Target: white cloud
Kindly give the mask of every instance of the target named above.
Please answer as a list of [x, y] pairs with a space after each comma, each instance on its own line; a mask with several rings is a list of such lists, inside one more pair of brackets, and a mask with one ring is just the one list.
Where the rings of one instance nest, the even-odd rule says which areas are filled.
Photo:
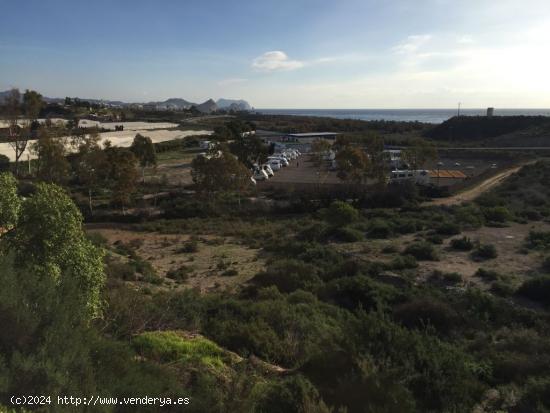
[[405, 41], [393, 47], [392, 49], [395, 53], [402, 54], [414, 53], [418, 51], [418, 50], [432, 39], [432, 36], [429, 34], [425, 34], [421, 35], [414, 35], [408, 36]]
[[469, 35], [463, 35], [459, 37], [458, 37], [456, 41], [459, 44], [471, 44], [475, 43], [475, 41], [473, 37]]
[[282, 51], [269, 51], [254, 59], [252, 63], [252, 67], [257, 70], [265, 71], [269, 72], [274, 71], [285, 71], [298, 69], [304, 67], [305, 64], [303, 62], [296, 60], [292, 60]]

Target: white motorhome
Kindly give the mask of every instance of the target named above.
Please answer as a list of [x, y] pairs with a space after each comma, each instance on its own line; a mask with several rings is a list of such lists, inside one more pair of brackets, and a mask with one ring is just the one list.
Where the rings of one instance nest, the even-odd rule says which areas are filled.
[[426, 185], [430, 185], [430, 175], [428, 170], [392, 170], [390, 176], [390, 182], [408, 181], [412, 181], [417, 184]]

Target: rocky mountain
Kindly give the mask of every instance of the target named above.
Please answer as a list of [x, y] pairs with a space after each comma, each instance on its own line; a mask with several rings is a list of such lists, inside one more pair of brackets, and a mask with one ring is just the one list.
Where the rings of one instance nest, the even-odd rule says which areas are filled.
[[[122, 107], [130, 105], [144, 105], [154, 107], [159, 110], [175, 110], [188, 109], [194, 106], [201, 112], [206, 113], [210, 113], [220, 109], [234, 111], [244, 111], [253, 109], [247, 101], [240, 99], [225, 99], [221, 98], [216, 101], [210, 99], [203, 103], [199, 104], [180, 98], [170, 98], [163, 101], [153, 101], [145, 103], [131, 103], [120, 101], [97, 99], [78, 98], [82, 101], [87, 101], [91, 103], [97, 103], [112, 106]], [[44, 97], [43, 99], [48, 103], [56, 103], [63, 104], [65, 98], [58, 98]], [[2, 103], [9, 94], [9, 90], [5, 91], [0, 91], [0, 103]]]
[[146, 103], [146, 105], [150, 105], [174, 109], [187, 109], [196, 104], [194, 103], [181, 98], [170, 98], [164, 101], [150, 102]]
[[239, 100], [235, 99], [226, 99], [222, 98], [217, 100], [216, 105], [221, 109], [237, 111], [247, 111], [253, 109], [247, 101], [240, 99]]
[[210, 113], [214, 112], [218, 110], [218, 107], [215, 101], [211, 99], [209, 99], [203, 103], [195, 106], [198, 111], [202, 113]]

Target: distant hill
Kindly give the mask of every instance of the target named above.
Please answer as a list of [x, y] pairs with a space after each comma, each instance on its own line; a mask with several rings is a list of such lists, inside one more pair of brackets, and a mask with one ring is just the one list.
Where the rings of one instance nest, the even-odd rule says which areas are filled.
[[195, 106], [198, 111], [202, 113], [210, 113], [214, 112], [218, 110], [218, 107], [215, 101], [211, 99], [210, 99], [205, 102], [201, 104]]
[[253, 110], [251, 106], [247, 101], [240, 99], [239, 100], [235, 99], [226, 99], [220, 98], [222, 99], [218, 99], [216, 103], [219, 109], [231, 110], [236, 111], [246, 111]]
[[188, 109], [192, 106], [196, 104], [194, 103], [181, 98], [170, 98], [164, 101], [150, 102], [146, 103], [146, 105], [152, 105], [160, 107], [164, 107], [174, 109]]
[[540, 116], [495, 116], [491, 117], [481, 116], [456, 116], [427, 131], [424, 135], [430, 139], [463, 142], [469, 142], [490, 139], [521, 132], [532, 131], [542, 132], [550, 130], [550, 117]]
[[[182, 98], [170, 98], [163, 101], [155, 101], [140, 103], [132, 103], [120, 101], [97, 99], [79, 98], [79, 100], [111, 106], [126, 106], [139, 104], [156, 107], [158, 109], [188, 109], [194, 106], [200, 111], [206, 113], [210, 113], [219, 109], [238, 111], [247, 111], [252, 109], [251, 105], [246, 101], [241, 99], [218, 99], [217, 102], [212, 99], [200, 104], [195, 103]], [[44, 97], [43, 99], [48, 103], [63, 103], [65, 99], [61, 98]], [[0, 103], [2, 103], [9, 94], [9, 90], [5, 91], [0, 91]]]

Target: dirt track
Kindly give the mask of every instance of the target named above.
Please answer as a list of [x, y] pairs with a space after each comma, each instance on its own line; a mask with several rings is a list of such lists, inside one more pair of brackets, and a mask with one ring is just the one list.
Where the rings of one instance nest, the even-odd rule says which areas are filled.
[[525, 165], [520, 165], [505, 170], [483, 181], [474, 187], [452, 196], [445, 198], [437, 199], [428, 202], [424, 205], [454, 205], [473, 200], [485, 192], [499, 185], [510, 176], [520, 170]]

